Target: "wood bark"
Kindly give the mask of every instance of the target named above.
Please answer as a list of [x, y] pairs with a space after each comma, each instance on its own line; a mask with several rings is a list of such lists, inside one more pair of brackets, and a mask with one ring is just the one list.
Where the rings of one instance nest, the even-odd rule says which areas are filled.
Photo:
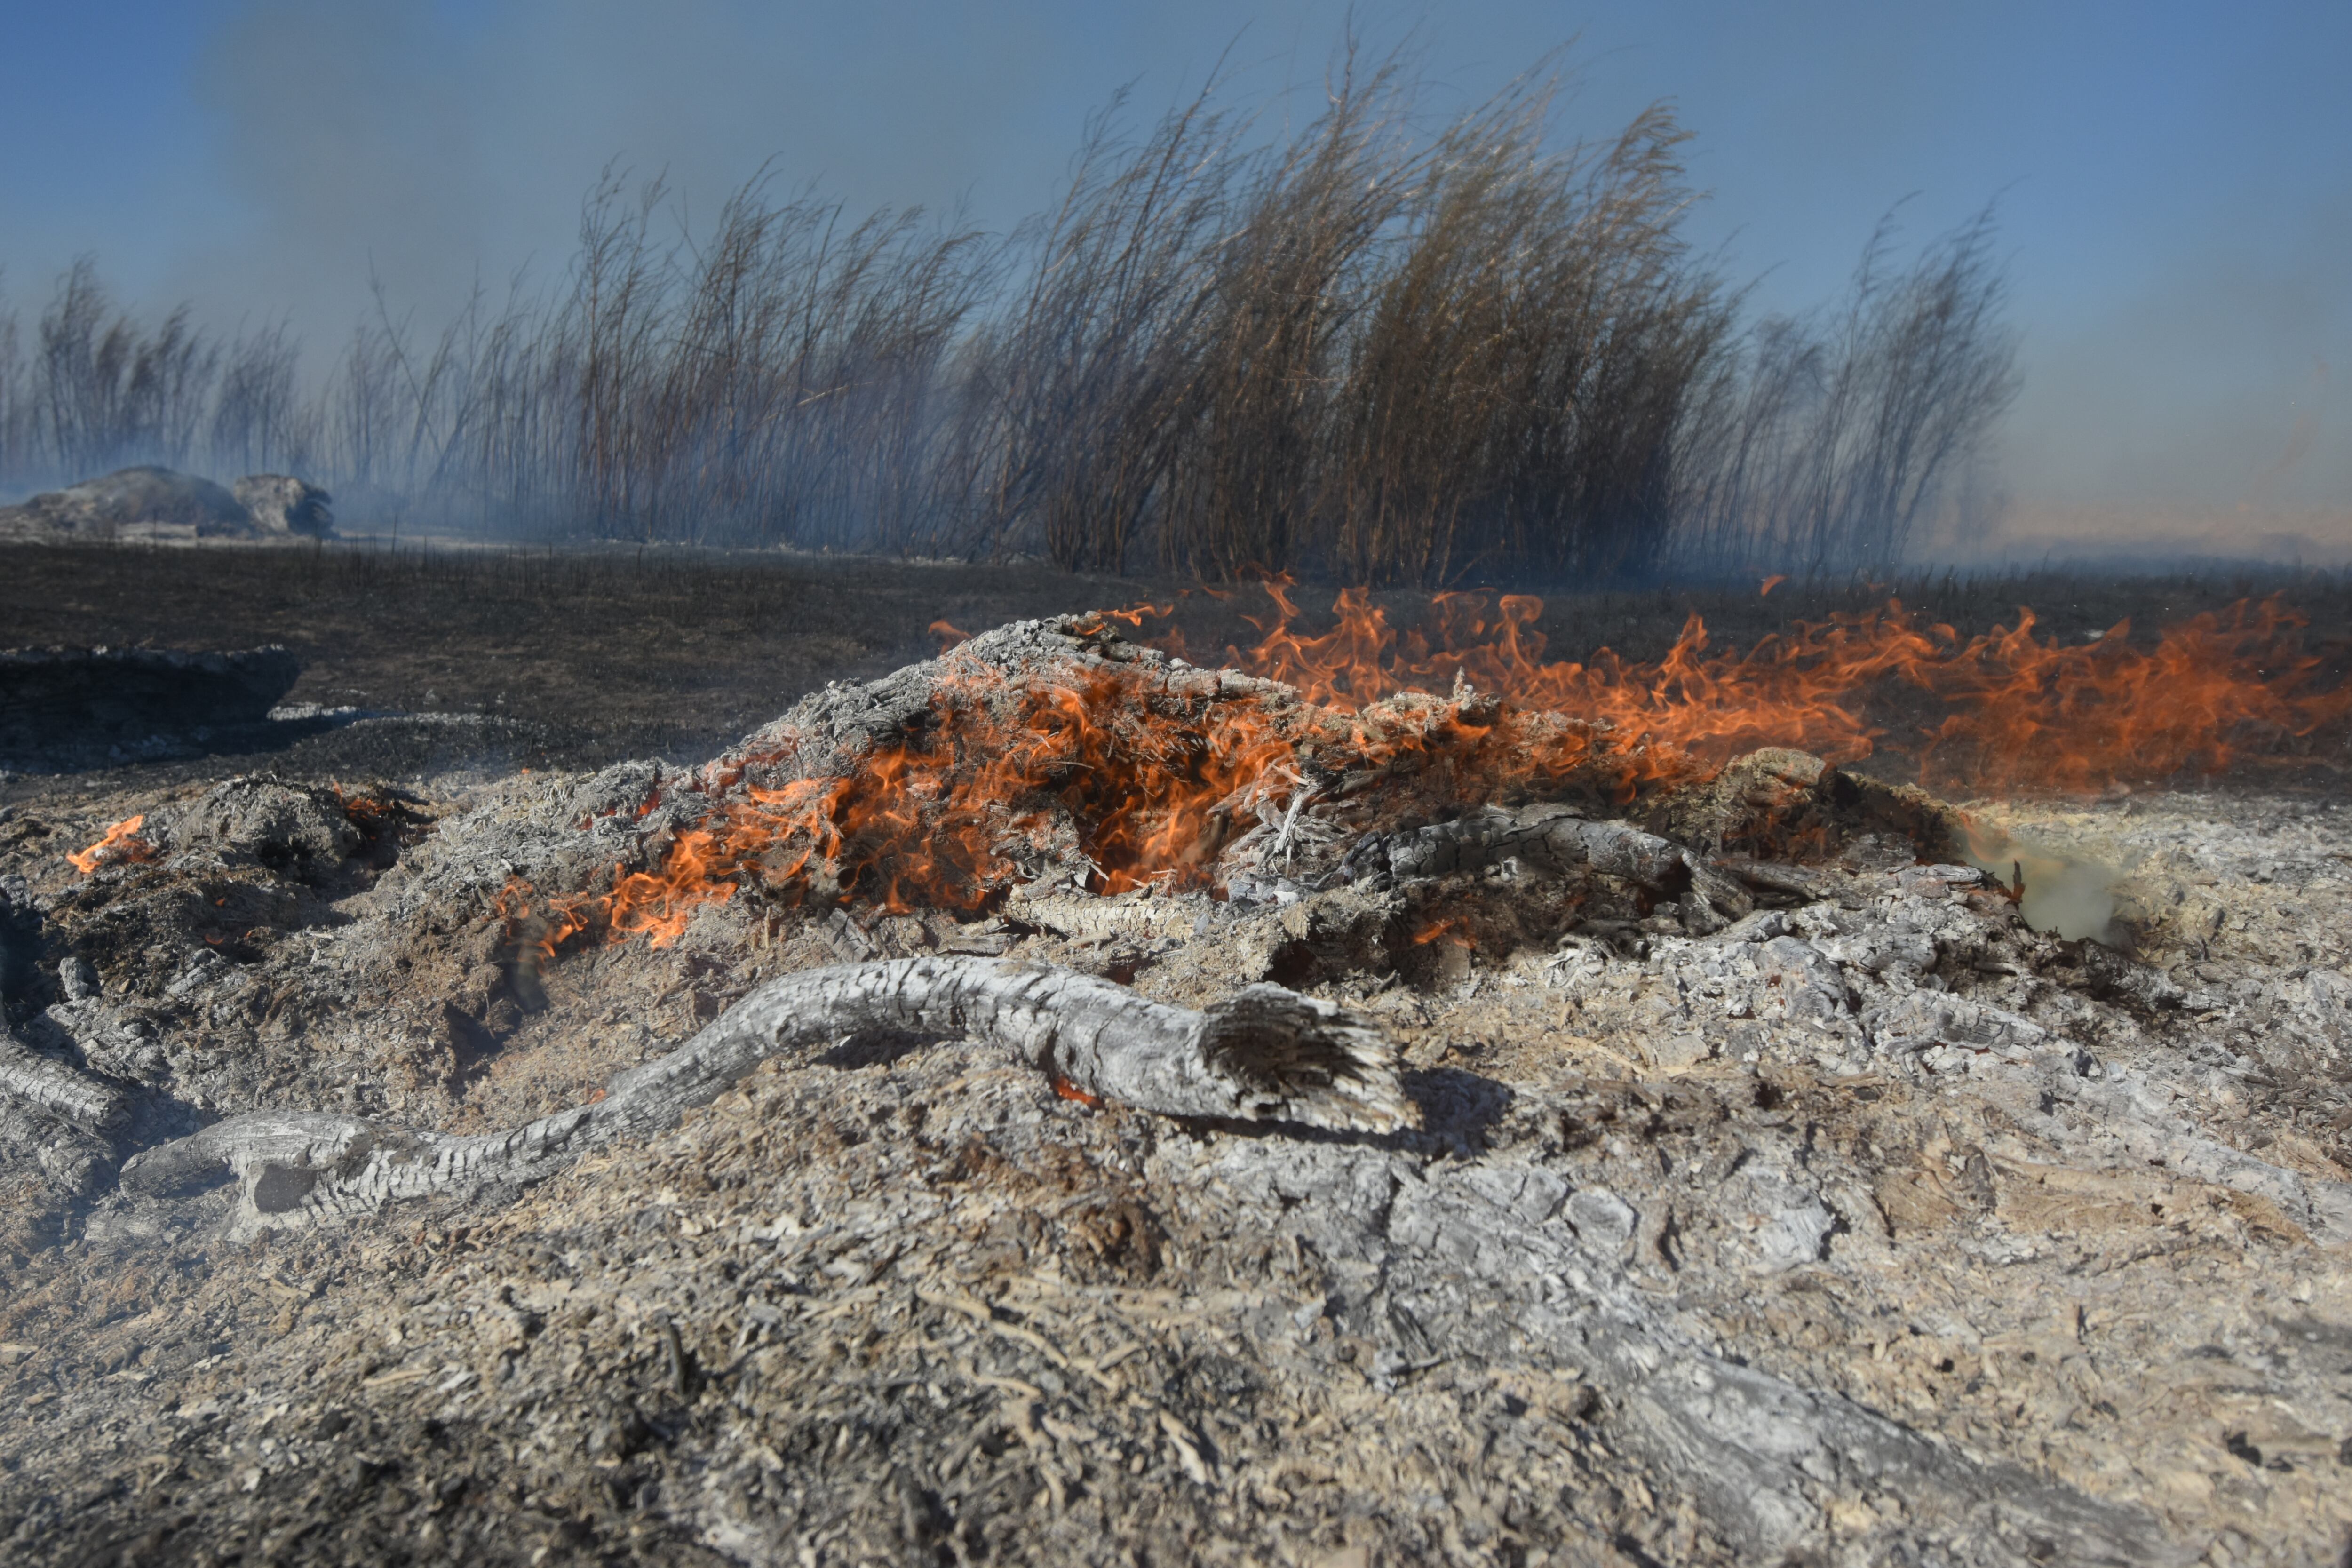
[[557, 1162], [599, 1142], [648, 1136], [710, 1100], [767, 1058], [857, 1035], [980, 1040], [1007, 1048], [1083, 1093], [1158, 1114], [1385, 1132], [1412, 1121], [1386, 1038], [1335, 1006], [1271, 985], [1255, 985], [1202, 1013], [1153, 1002], [1108, 982], [1046, 966], [977, 958], [928, 957], [826, 968], [782, 977], [757, 989], [678, 1050], [616, 1076], [604, 1099], [499, 1133], [464, 1138], [399, 1129], [333, 1113], [267, 1111], [238, 1116], [133, 1157], [121, 1172], [126, 1188], [152, 1195], [181, 1189], [227, 1170], [244, 1184], [239, 1224], [247, 1227], [378, 1209], [399, 1200], [536, 1178]]

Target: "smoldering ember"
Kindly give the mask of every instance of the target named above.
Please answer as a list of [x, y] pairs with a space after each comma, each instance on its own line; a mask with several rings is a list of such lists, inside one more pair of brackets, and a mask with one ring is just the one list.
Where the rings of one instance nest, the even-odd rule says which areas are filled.
[[[1426, 637], [1350, 594], [1327, 633], [1279, 614], [1254, 648], [1186, 657], [1165, 606], [1015, 621], [876, 679], [831, 682], [702, 764], [425, 770], [395, 784], [218, 769], [24, 795], [0, 827], [11, 1034], [0, 1055], [6, 1287], [0, 1302], [0, 1534], [16, 1562], [2308, 1563], [2328, 1559], [2352, 1528], [2352, 1181], [2347, 1181], [2352, 825], [2336, 793], [2351, 698], [2277, 600], [2085, 644], [2017, 625], [1969, 638], [1889, 606], [1727, 650], [1693, 626], [1663, 661], [1544, 662], [1533, 600], [1446, 599]], [[1921, 786], [1892, 781], [1862, 690], [1908, 701]]]

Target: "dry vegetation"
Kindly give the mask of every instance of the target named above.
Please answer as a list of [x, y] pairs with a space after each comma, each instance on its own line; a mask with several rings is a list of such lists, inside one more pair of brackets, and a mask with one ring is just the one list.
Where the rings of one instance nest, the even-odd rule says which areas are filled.
[[556, 289], [476, 303], [437, 334], [420, 337], [384, 299], [316, 388], [299, 375], [300, 345], [280, 327], [216, 339], [180, 310], [152, 325], [116, 310], [89, 261], [71, 270], [27, 334], [0, 309], [0, 483], [79, 479], [118, 462], [300, 471], [341, 493], [347, 522], [430, 519], [501, 533], [987, 556], [1035, 552], [1070, 569], [1232, 576], [1266, 568], [1321, 571], [1359, 581], [1433, 585], [1507, 574], [1558, 581], [1736, 568], [1828, 572], [1898, 561], [2016, 385], [1985, 218], [1897, 263], [1882, 229], [1842, 308], [1811, 320], [1749, 320], [1742, 292], [1687, 249], [1681, 129], [1663, 106], [1598, 142], [1563, 141], [1550, 78], [1539, 71], [1451, 118], [1432, 117], [1409, 61], [1362, 65], [1342, 53], [1318, 116], [1278, 134], [1208, 90], [1130, 140], [1115, 108], [1092, 123], [1059, 208], [1003, 240], [907, 212], [866, 217], [755, 178], [701, 235], [663, 229], [664, 189], [608, 174], [584, 202], [578, 251]]

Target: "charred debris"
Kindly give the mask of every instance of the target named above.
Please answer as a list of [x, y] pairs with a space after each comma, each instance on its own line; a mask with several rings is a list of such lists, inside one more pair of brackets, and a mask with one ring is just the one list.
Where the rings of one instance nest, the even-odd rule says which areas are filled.
[[[1300, 1560], [1622, 1561], [2294, 1562], [2343, 1539], [2350, 1330], [2331, 1315], [2351, 1242], [2345, 953], [2316, 928], [2348, 900], [2330, 810], [2264, 805], [2267, 881], [2196, 882], [2179, 868], [2196, 808], [2102, 817], [1955, 807], [1786, 749], [1724, 764], [1460, 686], [1344, 708], [1129, 643], [1101, 616], [1013, 624], [878, 681], [828, 687], [702, 768], [517, 776], [446, 796], [247, 777], [181, 789], [112, 824], [0, 823], [10, 1039], [0, 1050], [4, 1376], [28, 1414], [0, 1444], [0, 1538], [25, 1557], [87, 1555], [145, 1531], [167, 1550], [530, 1559], [1065, 1561], [1292, 1554]], [[2049, 855], [2116, 863], [2104, 941], [2037, 931], [2020, 912], [2026, 853], [1985, 868], [2028, 829]]]

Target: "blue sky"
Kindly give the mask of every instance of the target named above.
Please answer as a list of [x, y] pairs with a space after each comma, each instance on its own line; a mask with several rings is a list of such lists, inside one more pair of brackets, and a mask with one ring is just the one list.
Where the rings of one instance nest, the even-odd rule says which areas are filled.
[[[339, 342], [364, 304], [371, 268], [397, 302], [433, 321], [475, 284], [561, 270], [584, 188], [609, 159], [668, 174], [692, 212], [705, 213], [764, 161], [856, 206], [961, 204], [997, 227], [1047, 202], [1089, 113], [1127, 83], [1142, 115], [1191, 90], [1231, 45], [1243, 100], [1294, 86], [1301, 114], [1349, 8], [1337, 4], [753, 5], [745, 0], [484, 0], [481, 4], [241, 0], [0, 1], [9, 132], [0, 168], [0, 288], [28, 311], [75, 254], [92, 251], [121, 294], [149, 308], [190, 300], [209, 322], [288, 318], [316, 345]], [[2028, 387], [2000, 447], [2000, 483], [2026, 502], [2352, 507], [2352, 5], [2228, 5], [1547, 4], [1462, 0], [1442, 6], [1358, 5], [1352, 15], [1376, 47], [1416, 31], [1441, 90], [1471, 100], [1573, 39], [1567, 132], [1605, 135], [1653, 100], [1672, 99], [1691, 132], [1691, 174], [1708, 196], [1691, 230], [1773, 308], [1802, 308], [1835, 294], [1880, 216], [1902, 200], [1906, 233], [1924, 238], [1998, 197]]]

